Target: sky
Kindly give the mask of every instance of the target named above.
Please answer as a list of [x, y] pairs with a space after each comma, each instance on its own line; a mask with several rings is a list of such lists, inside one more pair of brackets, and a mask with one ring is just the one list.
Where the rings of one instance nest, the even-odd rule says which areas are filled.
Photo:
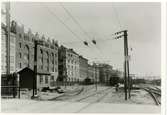
[[[59, 44], [63, 44], [65, 46], [69, 48], [73, 48], [78, 54], [82, 55], [87, 58], [92, 62], [103, 62], [111, 64], [116, 69], [123, 71], [124, 51], [123, 38], [118, 40], [114, 39], [113, 33], [118, 31], [128, 29], [128, 41], [130, 60], [130, 73], [134, 74], [143, 75], [160, 75], [161, 69], [161, 53], [161, 20], [160, 3], [136, 3], [132, 3], [128, 2], [124, 3], [108, 2], [110, 3], [96, 2], [91, 2], [55, 3], [39, 3], [12, 2], [11, 5], [11, 17], [19, 23], [24, 25], [27, 31], [29, 27], [34, 33], [38, 32], [41, 36], [44, 35], [48, 38], [58, 40]], [[87, 41], [90, 46], [85, 46], [82, 41]], [[96, 45], [92, 44], [91, 40], [95, 39], [97, 43]], [[69, 15], [66, 10], [68, 10], [74, 19], [74, 21]]]

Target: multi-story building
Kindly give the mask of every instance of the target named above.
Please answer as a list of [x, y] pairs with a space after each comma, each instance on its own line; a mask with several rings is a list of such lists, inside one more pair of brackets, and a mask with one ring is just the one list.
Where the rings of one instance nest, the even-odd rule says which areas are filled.
[[95, 64], [91, 65], [89, 63], [88, 68], [88, 78], [92, 80], [90, 81], [99, 82], [99, 75], [100, 77], [99, 69], [98, 65], [94, 63]]
[[88, 78], [92, 80], [90, 81], [94, 81], [95, 79], [95, 69], [92, 65], [88, 64]]
[[92, 65], [94, 69], [94, 71], [95, 81], [98, 82], [100, 81], [100, 74], [99, 67], [96, 63], [92, 63], [94, 64]]
[[113, 74], [112, 74], [114, 71], [112, 66], [107, 64], [100, 64], [98, 65], [99, 67], [100, 77], [99, 78], [100, 82], [104, 83], [109, 82], [110, 78], [110, 76], [111, 78]]
[[86, 80], [84, 79], [87, 78], [88, 74], [88, 60], [85, 58], [81, 56], [79, 56], [79, 68], [80, 80], [82, 81]]
[[75, 81], [79, 80], [80, 76], [79, 78], [80, 74], [79, 76], [79, 56], [73, 49], [69, 49], [63, 46], [59, 47], [59, 80], [62, 81], [66, 79], [68, 81]]
[[[38, 34], [34, 35], [30, 30], [27, 32], [24, 31], [24, 27], [22, 26], [23, 27], [18, 26], [16, 22], [12, 21], [11, 32], [10, 40], [11, 44], [10, 53], [10, 63], [11, 69], [10, 69], [12, 72], [16, 72], [21, 70], [27, 67], [33, 70], [34, 70], [34, 60], [34, 54], [35, 50], [34, 49], [35, 45], [35, 41], [38, 41], [37, 50], [37, 88], [40, 89], [43, 87], [51, 87], [55, 84], [52, 82], [56, 81], [58, 74], [58, 46], [57, 42], [48, 40], [45, 40], [45, 37], [40, 38]], [[2, 45], [3, 53], [1, 53], [2, 57], [2, 61], [0, 62], [3, 62], [2, 67], [2, 71], [5, 72], [6, 72], [6, 63], [5, 65], [6, 59], [6, 50], [5, 41], [6, 39], [5, 27], [1, 26], [5, 29], [2, 29]]]
[[[6, 34], [7, 35], [5, 23], [4, 25], [2, 22], [1, 27], [1, 74], [6, 74], [7, 72], [7, 45], [6, 47], [7, 43], [7, 38]], [[16, 50], [17, 52], [16, 47], [16, 36], [12, 31], [10, 34], [10, 73], [11, 73], [15, 72], [16, 62]]]
[[37, 46], [37, 70], [38, 78], [37, 76], [38, 80], [37, 79], [38, 83], [37, 83], [39, 88], [44, 87], [54, 87], [55, 85], [55, 81], [57, 80], [58, 74], [58, 46], [57, 41], [56, 43], [53, 39], [53, 41], [47, 40], [46, 41], [44, 36], [42, 36], [41, 40], [38, 40], [39, 42]]

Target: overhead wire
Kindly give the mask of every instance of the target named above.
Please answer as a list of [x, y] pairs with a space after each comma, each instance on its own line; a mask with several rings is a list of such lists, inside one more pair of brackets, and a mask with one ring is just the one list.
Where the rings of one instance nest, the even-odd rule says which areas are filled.
[[[50, 10], [49, 7], [45, 6], [44, 6], [48, 11], [49, 13], [50, 11], [50, 15], [51, 14], [55, 17], [56, 17], [59, 22], [63, 24], [66, 28], [67, 29], [74, 35], [77, 39], [80, 38], [69, 26], [65, 24], [65, 22], [58, 17], [56, 13]], [[66, 12], [78, 26], [83, 33], [92, 41], [92, 40], [85, 30], [83, 28], [81, 25], [74, 17], [67, 8], [66, 9], [62, 3], [59, 4], [62, 6], [62, 7]], [[98, 48], [96, 44], [94, 44], [97, 49], [101, 55], [102, 54], [104, 53], [99, 49], [101, 48]], [[86, 42], [82, 39], [78, 39], [81, 40], [82, 42]], [[88, 44], [87, 46], [91, 49]]]
[[114, 13], [115, 11], [115, 16], [118, 24], [119, 26], [120, 31], [122, 29], [122, 25], [120, 20], [119, 15], [115, 6], [114, 5], [113, 3], [113, 8], [112, 6]]
[[65, 22], [58, 17], [56, 13], [50, 10], [50, 8], [45, 5], [42, 5], [43, 7], [47, 9], [47, 11], [55, 17], [60, 23], [64, 25], [65, 28], [73, 34], [73, 37], [74, 35], [76, 39], [82, 41], [83, 43], [84, 40], [79, 37], [69, 26], [65, 24]]
[[[87, 38], [91, 40], [92, 43], [93, 39], [90, 38], [90, 37], [85, 30], [81, 25], [74, 17], [68, 9], [60, 2], [59, 3], [64, 10], [71, 18], [76, 25], [78, 25], [78, 26], [83, 33], [87, 36]], [[100, 54], [100, 55], [104, 53], [95, 45], [97, 44], [94, 44], [95, 46], [98, 50]], [[89, 46], [88, 47], [91, 49]]]
[[81, 31], [89, 38], [90, 38], [90, 37], [85, 30], [81, 25], [74, 17], [71, 13], [62, 3], [63, 2], [59, 2], [59, 3], [64, 10], [71, 18], [74, 22], [76, 24], [77, 24]]

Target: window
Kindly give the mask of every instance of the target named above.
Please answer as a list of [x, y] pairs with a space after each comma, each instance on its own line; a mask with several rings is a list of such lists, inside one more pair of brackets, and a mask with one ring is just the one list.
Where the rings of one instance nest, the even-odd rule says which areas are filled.
[[15, 59], [14, 56], [10, 56], [10, 63], [14, 63], [15, 60], [13, 59]]
[[49, 70], [49, 54], [50, 53], [46, 52], [46, 56], [47, 68], [46, 66], [48, 72]]
[[22, 55], [20, 51], [19, 56], [19, 58], [22, 58]]
[[40, 69], [43, 69], [43, 51], [44, 50], [40, 49], [40, 55], [41, 55], [39, 60], [40, 62]]
[[52, 64], [54, 64], [54, 54], [52, 52], [51, 56]]
[[51, 76], [51, 80], [54, 80], [54, 76]]
[[48, 83], [48, 76], [45, 76], [45, 83]]
[[55, 60], [55, 65], [57, 65], [57, 60]]
[[40, 79], [40, 83], [44, 82], [43, 81], [43, 76], [41, 74]]
[[14, 71], [14, 66], [10, 66], [10, 71]]
[[52, 72], [54, 72], [54, 67], [52, 67]]
[[43, 69], [43, 65], [42, 66], [41, 64], [40, 69]]
[[20, 32], [19, 37], [20, 39], [22, 36]]
[[58, 71], [56, 66], [55, 68], [55, 72], [57, 72]]
[[47, 71], [49, 71], [49, 67], [47, 65]]
[[10, 37], [10, 42], [14, 44], [15, 42], [15, 38], [14, 37]]
[[19, 48], [21, 48], [21, 43], [19, 43]]
[[19, 64], [19, 68], [22, 68], [22, 64], [20, 62]]

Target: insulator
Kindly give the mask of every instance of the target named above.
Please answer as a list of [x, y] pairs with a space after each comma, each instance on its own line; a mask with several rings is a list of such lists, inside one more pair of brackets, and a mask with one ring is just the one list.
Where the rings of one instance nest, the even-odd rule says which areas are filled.
[[96, 45], [96, 41], [94, 40], [92, 40], [92, 43]]
[[84, 43], [84, 45], [88, 46], [88, 44], [85, 40]]

